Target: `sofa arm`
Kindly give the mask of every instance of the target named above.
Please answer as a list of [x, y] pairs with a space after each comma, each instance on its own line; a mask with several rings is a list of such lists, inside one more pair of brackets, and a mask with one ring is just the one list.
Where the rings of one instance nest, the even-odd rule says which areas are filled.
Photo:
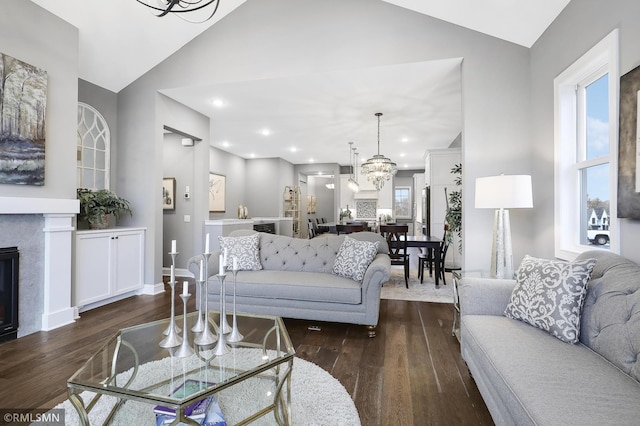
[[[187, 262], [187, 268], [194, 276], [197, 280], [200, 276], [200, 260], [204, 259], [203, 255], [197, 255], [190, 258]], [[214, 276], [219, 273], [219, 260], [220, 250], [212, 253], [209, 259], [208, 264], [208, 273], [209, 277]]]
[[459, 282], [459, 295], [461, 315], [487, 315], [502, 316], [515, 286], [515, 280], [465, 277]]
[[391, 267], [390, 259], [388, 255], [378, 253], [367, 269], [363, 278], [362, 285], [362, 290], [363, 298], [367, 298], [368, 295], [375, 298], [379, 298], [381, 285], [389, 280]]

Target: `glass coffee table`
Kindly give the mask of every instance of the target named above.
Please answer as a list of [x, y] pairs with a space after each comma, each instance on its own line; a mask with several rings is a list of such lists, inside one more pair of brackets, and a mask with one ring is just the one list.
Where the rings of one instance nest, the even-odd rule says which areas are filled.
[[[207, 346], [194, 345], [194, 338], [200, 333], [192, 333], [191, 328], [196, 323], [198, 312], [187, 314], [187, 336], [194, 353], [185, 357], [178, 357], [178, 347], [166, 349], [159, 346], [169, 323], [168, 319], [140, 325], [120, 330], [67, 381], [69, 398], [79, 414], [81, 424], [90, 425], [89, 412], [104, 399], [112, 399], [104, 423], [123, 423], [134, 415], [132, 424], [155, 424], [155, 410], [168, 410], [177, 413], [176, 420], [164, 424], [200, 424], [187, 416], [194, 403], [214, 396], [228, 425], [233, 424], [246, 424], [273, 412], [272, 424], [291, 424], [291, 375], [295, 352], [281, 317], [238, 314], [237, 322], [244, 339], [238, 343], [229, 343], [230, 353], [214, 356], [215, 343]], [[96, 396], [83, 402], [79, 395], [84, 391], [94, 392]], [[219, 313], [210, 310], [209, 320], [219, 324]], [[182, 328], [183, 316], [176, 316], [176, 324]], [[193, 388], [186, 392], [180, 391], [186, 386]], [[153, 422], [141, 421], [145, 417]], [[214, 335], [218, 328], [213, 326]]]

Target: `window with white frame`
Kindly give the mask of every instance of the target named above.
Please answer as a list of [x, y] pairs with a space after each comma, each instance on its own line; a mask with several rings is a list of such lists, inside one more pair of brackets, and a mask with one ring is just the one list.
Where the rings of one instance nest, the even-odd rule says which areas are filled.
[[554, 80], [555, 131], [555, 255], [560, 258], [570, 260], [584, 251], [596, 248], [603, 248], [619, 252], [618, 228], [616, 218], [617, 196], [617, 168], [618, 114], [617, 103], [619, 88], [618, 55], [618, 32], [616, 29], [568, 68]]

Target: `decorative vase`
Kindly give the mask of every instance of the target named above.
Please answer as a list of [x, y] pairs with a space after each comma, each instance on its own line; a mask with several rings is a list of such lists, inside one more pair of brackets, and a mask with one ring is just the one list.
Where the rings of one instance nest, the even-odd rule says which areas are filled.
[[89, 221], [89, 225], [90, 229], [98, 230], [101, 229], [105, 229], [108, 227], [109, 221], [109, 215], [100, 215], [95, 221]]

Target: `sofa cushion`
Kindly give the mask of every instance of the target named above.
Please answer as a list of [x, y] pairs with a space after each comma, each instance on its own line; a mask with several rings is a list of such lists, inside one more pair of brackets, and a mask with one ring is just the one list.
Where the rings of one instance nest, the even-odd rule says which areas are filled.
[[[361, 285], [353, 280], [325, 273], [265, 270], [259, 271], [242, 271], [237, 274], [236, 293], [237, 297], [249, 297], [269, 299], [277, 299], [319, 302], [328, 302], [358, 304], [362, 303], [362, 292]], [[218, 280], [210, 280], [208, 291], [214, 294], [220, 293]], [[229, 296], [233, 291], [233, 280], [231, 276], [225, 283], [226, 292]]]
[[516, 284], [505, 312], [506, 317], [520, 320], [546, 331], [561, 340], [570, 343], [577, 343], [580, 331], [580, 319], [588, 282], [596, 261], [595, 259], [588, 259], [571, 262], [536, 258], [526, 255], [517, 271]]
[[337, 275], [352, 279], [358, 282], [362, 282], [366, 271], [368, 267], [378, 252], [378, 242], [359, 241], [346, 236], [336, 256], [332, 272]]
[[[238, 259], [238, 269], [243, 270], [261, 270], [262, 266], [260, 262], [259, 251], [259, 233], [246, 236], [232, 237], [225, 237], [219, 236], [219, 243], [221, 252], [227, 251], [228, 261], [231, 262], [234, 257]], [[227, 265], [229, 268], [231, 265]]]

